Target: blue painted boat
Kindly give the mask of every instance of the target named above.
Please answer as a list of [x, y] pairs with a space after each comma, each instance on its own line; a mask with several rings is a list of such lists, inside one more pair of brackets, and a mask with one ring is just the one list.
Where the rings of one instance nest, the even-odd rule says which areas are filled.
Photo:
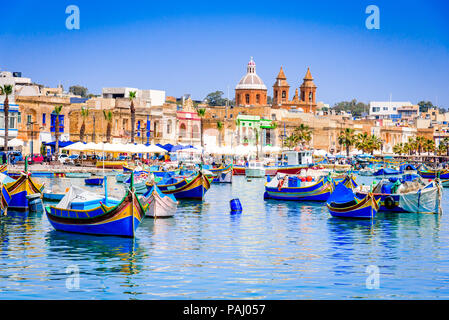
[[[178, 176], [174, 176], [167, 179], [164, 179], [157, 183], [157, 185], [161, 191], [165, 194], [173, 194], [176, 199], [196, 199], [203, 200], [206, 193], [209, 188], [213, 178], [206, 177], [200, 170], [195, 174], [191, 175], [188, 177]], [[150, 187], [152, 185], [147, 185]]]
[[97, 199], [78, 199], [80, 195], [70, 191], [56, 206], [47, 206], [45, 209], [47, 217], [52, 225], [56, 230], [77, 233], [101, 235], [107, 235], [129, 237], [134, 237], [136, 230], [145, 214], [148, 205], [142, 205], [134, 191], [133, 182], [123, 198], [118, 204], [107, 197], [107, 193], [101, 200]]
[[386, 168], [382, 168], [373, 173], [373, 176], [378, 176], [393, 175], [397, 175], [403, 173], [402, 171], [393, 169], [388, 167]]
[[316, 181], [302, 182], [298, 177], [285, 175], [286, 176], [278, 175], [265, 184], [265, 188], [264, 199], [288, 200], [301, 201], [327, 201], [334, 188], [334, 184], [331, 178], [327, 176], [321, 177]]
[[372, 193], [370, 193], [360, 200], [355, 195], [353, 191], [342, 183], [339, 183], [335, 188], [328, 200], [326, 204], [329, 212], [333, 217], [345, 218], [368, 219], [374, 218], [379, 208], [379, 200], [375, 199]]
[[94, 178], [89, 178], [84, 180], [86, 185], [94, 185], [99, 186], [103, 185], [103, 183], [104, 179], [101, 177], [98, 177]]
[[50, 193], [44, 192], [43, 195], [42, 199], [45, 201], [60, 201], [65, 195], [66, 194]]
[[11, 196], [11, 200], [8, 207], [15, 211], [28, 211], [29, 207], [29, 202], [27, 196], [33, 194], [40, 193], [41, 195], [45, 184], [40, 184], [34, 181], [30, 174], [27, 170], [28, 167], [27, 162], [27, 156], [25, 159], [25, 171], [21, 173], [17, 180], [6, 183], [6, 187], [8, 191]]

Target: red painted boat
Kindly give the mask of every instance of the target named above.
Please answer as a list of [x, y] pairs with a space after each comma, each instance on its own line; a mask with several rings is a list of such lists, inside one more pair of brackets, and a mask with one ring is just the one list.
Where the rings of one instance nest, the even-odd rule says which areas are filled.
[[[273, 176], [277, 174], [277, 173], [290, 174], [299, 174], [302, 168], [303, 169], [308, 167], [305, 165], [299, 165], [297, 166], [265, 166], [265, 175], [268, 176]], [[245, 175], [245, 166], [240, 166], [234, 165], [233, 168], [233, 175]]]

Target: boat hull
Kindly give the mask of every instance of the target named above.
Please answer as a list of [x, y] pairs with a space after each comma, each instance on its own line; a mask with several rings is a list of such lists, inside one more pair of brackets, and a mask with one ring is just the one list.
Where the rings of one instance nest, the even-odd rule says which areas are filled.
[[333, 183], [326, 178], [322, 178], [315, 184], [310, 186], [300, 187], [286, 187], [278, 188], [270, 187], [266, 186], [265, 191], [264, 198], [267, 199], [283, 200], [302, 201], [317, 201], [322, 202], [327, 201], [329, 197], [333, 190]]
[[161, 196], [154, 188], [149, 195], [149, 196], [141, 198], [143, 202], [148, 203], [148, 208], [146, 212], [146, 216], [154, 218], [161, 218], [172, 217], [176, 212], [178, 203], [175, 198], [168, 195], [161, 194], [164, 196]]
[[135, 232], [141, 221], [145, 213], [146, 207], [143, 207], [134, 193], [128, 192], [119, 204], [113, 207], [108, 207], [101, 205], [93, 209], [87, 210], [59, 209], [54, 206], [46, 207], [46, 211], [47, 217], [54, 228], [59, 231], [88, 234], [130, 237], [135, 237]]
[[339, 208], [335, 207], [330, 204], [327, 204], [328, 212], [334, 217], [344, 218], [361, 219], [369, 219], [374, 218], [379, 208], [378, 204], [379, 200], [375, 200], [375, 199], [372, 195], [368, 195], [362, 200], [356, 204], [351, 206]]
[[20, 177], [16, 181], [6, 184], [6, 188], [11, 196], [11, 199], [8, 206], [11, 210], [16, 211], [28, 211], [29, 207], [29, 202], [26, 196], [29, 195], [38, 193], [42, 194], [44, 186], [43, 184], [37, 184], [31, 177], [29, 173], [22, 173]]
[[202, 200], [210, 186], [212, 179], [205, 177], [202, 173], [198, 173], [196, 176], [189, 180], [185, 179], [173, 184], [169, 185], [157, 185], [161, 192], [165, 194], [173, 194], [176, 199], [193, 199]]

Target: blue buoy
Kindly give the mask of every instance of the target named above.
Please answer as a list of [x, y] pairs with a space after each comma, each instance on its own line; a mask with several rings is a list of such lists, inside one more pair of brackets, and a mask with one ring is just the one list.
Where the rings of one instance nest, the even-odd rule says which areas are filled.
[[242, 206], [238, 198], [234, 199], [233, 198], [230, 202], [231, 211], [242, 211]]
[[271, 180], [271, 176], [267, 175], [267, 182], [270, 182]]

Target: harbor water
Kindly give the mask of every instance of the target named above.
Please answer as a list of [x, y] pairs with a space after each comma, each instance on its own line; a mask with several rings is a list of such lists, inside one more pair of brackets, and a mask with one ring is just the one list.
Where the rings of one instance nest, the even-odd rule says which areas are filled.
[[[248, 181], [244, 177], [234, 176], [232, 184], [212, 184], [203, 202], [181, 201], [175, 217], [166, 219], [144, 219], [137, 231], [136, 238], [104, 237], [64, 233], [53, 230], [44, 213], [21, 214], [10, 212], [0, 219], [0, 299], [449, 299], [449, 188], [443, 191], [443, 215], [406, 213], [400, 214], [378, 213], [374, 221], [344, 220], [331, 217], [323, 203], [306, 203], [263, 200], [265, 178]], [[109, 196], [120, 198], [124, 193], [123, 185], [116, 183], [114, 177], [108, 177]], [[237, 197], [240, 201], [244, 211], [231, 213], [229, 203]], [[61, 179], [36, 178], [51, 188], [61, 183]], [[358, 182], [371, 183], [371, 177], [357, 177]], [[83, 179], [74, 179], [70, 182], [83, 186]], [[102, 187], [85, 187], [101, 192]]]

